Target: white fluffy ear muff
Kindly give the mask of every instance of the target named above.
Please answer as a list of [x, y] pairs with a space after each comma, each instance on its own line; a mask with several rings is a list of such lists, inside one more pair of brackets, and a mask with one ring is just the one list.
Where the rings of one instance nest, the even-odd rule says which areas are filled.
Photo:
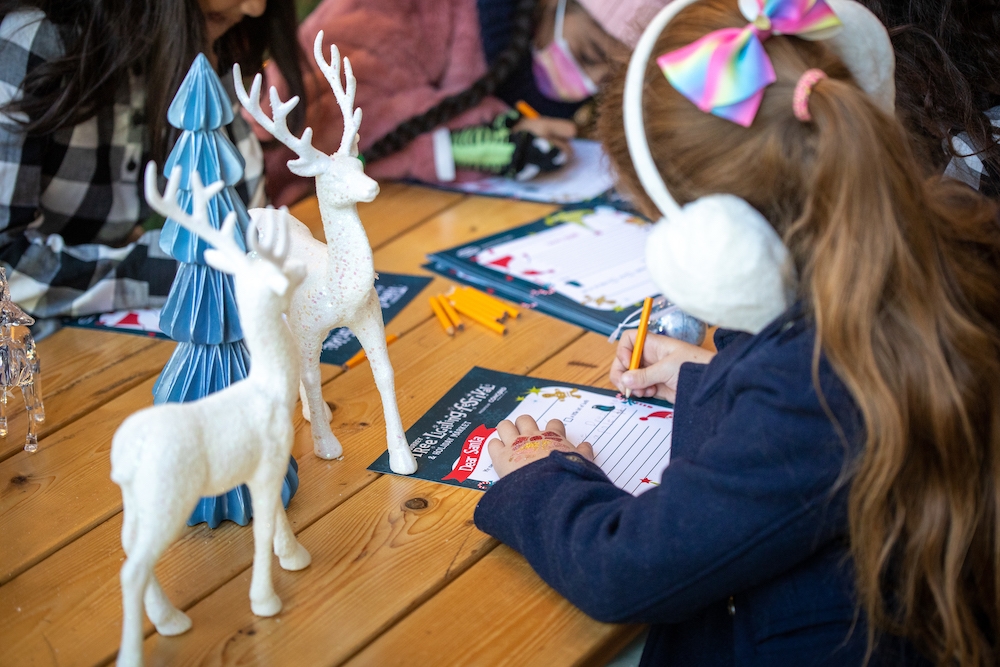
[[794, 268], [787, 249], [766, 219], [744, 200], [733, 195], [719, 194], [701, 198], [683, 207], [680, 214], [661, 220], [651, 233], [646, 246], [647, 267], [655, 282], [664, 289], [664, 295], [687, 313], [722, 327], [756, 333], [783, 312], [795, 296], [789, 292], [795, 284]]
[[[714, 324], [755, 334], [791, 305], [797, 288], [794, 266], [782, 240], [762, 215], [741, 199], [732, 195], [712, 195], [680, 207], [668, 190], [655, 165], [645, 133], [642, 98], [647, 66], [658, 37], [676, 14], [698, 0], [672, 0], [652, 19], [637, 44], [628, 66], [624, 95], [624, 123], [628, 147], [638, 176], [646, 192], [665, 218], [658, 222], [647, 244], [647, 268], [665, 296], [690, 314]], [[893, 113], [895, 92], [893, 51], [886, 30], [873, 14], [853, 0], [826, 0], [842, 20], [843, 28], [827, 41], [848, 67], [857, 82], [884, 110]], [[744, 13], [757, 0], [738, 0]]]
[[866, 92], [883, 111], [890, 115], [895, 114], [895, 62], [894, 51], [888, 34], [884, 26], [870, 10], [854, 0], [826, 0], [843, 24], [843, 29], [825, 42], [835, 51], [850, 71], [859, 87]]

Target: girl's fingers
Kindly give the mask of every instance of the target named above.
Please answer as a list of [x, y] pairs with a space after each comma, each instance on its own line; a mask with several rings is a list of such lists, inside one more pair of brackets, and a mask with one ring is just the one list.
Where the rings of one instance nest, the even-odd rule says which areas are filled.
[[520, 435], [534, 435], [540, 432], [534, 419], [529, 415], [521, 415], [516, 419], [515, 423]]
[[487, 445], [491, 458], [494, 462], [499, 459], [505, 446], [502, 440], [496, 437], [494, 437], [489, 441]]
[[584, 442], [577, 446], [577, 452], [581, 455], [588, 460], [592, 462], [595, 460], [595, 456], [592, 445], [588, 442]]
[[565, 426], [561, 420], [557, 419], [552, 419], [547, 422], [545, 429], [547, 431], [551, 431], [557, 433], [565, 439], [567, 437], [566, 435]]
[[504, 444], [509, 446], [519, 435], [518, 429], [515, 424], [508, 420], [504, 420], [497, 425], [497, 434], [502, 440]]

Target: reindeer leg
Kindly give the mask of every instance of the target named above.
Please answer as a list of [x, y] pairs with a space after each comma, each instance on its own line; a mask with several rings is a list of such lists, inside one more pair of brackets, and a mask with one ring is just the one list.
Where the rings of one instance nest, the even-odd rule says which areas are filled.
[[[304, 383], [300, 382], [299, 391], [303, 417], [306, 421], [311, 423], [311, 414], [309, 409], [307, 389]], [[332, 412], [327, 403], [323, 401], [325, 419], [328, 423], [332, 418]]]
[[192, 627], [192, 621], [187, 615], [172, 604], [162, 588], [154, 571], [151, 575], [144, 594], [144, 603], [147, 614], [161, 636], [173, 636], [182, 634]]
[[276, 509], [276, 527], [274, 539], [274, 552], [279, 558], [279, 563], [282, 568], [288, 571], [296, 571], [301, 570], [311, 564], [311, 556], [296, 538], [292, 530], [284, 508], [279, 503]]
[[273, 479], [247, 481], [251, 494], [253, 514], [254, 556], [250, 593], [251, 609], [256, 616], [268, 617], [276, 615], [282, 609], [282, 602], [274, 591], [271, 568], [272, 554], [272, 546], [274, 538], [277, 508], [280, 504], [280, 484], [283, 478], [279, 476]]
[[[309, 414], [329, 414], [329, 408], [323, 399], [319, 361], [321, 351], [322, 337], [314, 337], [310, 340], [302, 342], [300, 349], [301, 357], [301, 386], [307, 398], [303, 403], [303, 415], [308, 410]], [[339, 459], [343, 454], [343, 447], [330, 428], [330, 418], [311, 421], [311, 429], [314, 445], [314, 452], [320, 459]], [[308, 337], [308, 333], [303, 331], [303, 338]]]
[[[159, 583], [154, 569], [151, 569], [145, 589], [143, 599], [146, 612], [159, 634], [167, 637], [185, 633], [192, 625], [190, 618], [172, 604]], [[122, 544], [127, 556], [131, 556], [135, 550], [136, 542], [141, 532], [137, 512], [137, 505], [132, 487], [128, 484], [122, 487], [123, 499], [123, 513]], [[162, 534], [154, 546], [154, 551], [160, 549], [161, 554], [173, 539], [163, 539]], [[178, 518], [183, 519], [183, 513], [179, 513], [176, 517], [167, 517], [167, 522], [176, 523]]]
[[[127, 556], [120, 573], [123, 602], [123, 625], [122, 638], [117, 663], [120, 667], [141, 665], [143, 658], [143, 597], [154, 576], [154, 566], [176, 535], [169, 509], [163, 520], [153, 523], [148, 520], [155, 515], [142, 513], [133, 489], [123, 486], [123, 498], [126, 514], [123, 526], [123, 543]], [[162, 609], [148, 609], [150, 617], [153, 621]], [[168, 606], [186, 619], [185, 615], [165, 601]], [[157, 583], [157, 589], [162, 593]]]
[[366, 303], [349, 326], [364, 348], [381, 398], [386, 425], [387, 446], [389, 453], [391, 470], [398, 474], [411, 474], [416, 471], [417, 465], [406, 440], [398, 409], [394, 385], [394, 373], [389, 360], [381, 308], [376, 290], [372, 288]]
[[120, 667], [131, 667], [143, 664], [143, 592], [147, 584], [153, 565], [147, 554], [143, 553], [141, 559], [138, 553], [126, 559], [120, 574], [123, 602], [123, 626], [121, 642], [116, 664]]
[[123, 621], [122, 636], [117, 661], [118, 667], [128, 667], [142, 664], [142, 641], [143, 637], [142, 624], [142, 593], [151, 568], [146, 568], [138, 559], [133, 557], [138, 536], [136, 510], [130, 489], [123, 485], [123, 513], [122, 544], [127, 556], [120, 573], [123, 602]]

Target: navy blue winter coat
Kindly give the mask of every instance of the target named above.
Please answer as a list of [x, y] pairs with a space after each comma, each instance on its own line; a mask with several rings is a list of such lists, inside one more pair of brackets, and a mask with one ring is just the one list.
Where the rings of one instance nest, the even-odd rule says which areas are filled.
[[[678, 386], [671, 459], [659, 486], [636, 498], [616, 488], [597, 467], [576, 454], [554, 453], [507, 476], [486, 492], [475, 513], [476, 526], [522, 553], [545, 581], [596, 620], [653, 624], [641, 664], [685, 666], [846, 666], [863, 664], [868, 631], [857, 605], [848, 546], [845, 469], [864, 442], [860, 415], [847, 389], [824, 360], [819, 369], [820, 387], [844, 437], [823, 408], [810, 374], [815, 330], [796, 307], [755, 336], [721, 332], [715, 338], [720, 351], [709, 365], [684, 364]], [[884, 638], [869, 665], [922, 664], [908, 644]]]

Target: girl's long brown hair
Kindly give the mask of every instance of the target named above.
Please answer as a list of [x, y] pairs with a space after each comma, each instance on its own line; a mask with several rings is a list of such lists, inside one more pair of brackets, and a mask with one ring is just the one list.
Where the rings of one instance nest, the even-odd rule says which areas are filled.
[[[878, 629], [909, 638], [939, 665], [995, 665], [1000, 658], [997, 635], [1000, 619], [1000, 231], [995, 206], [960, 184], [924, 181], [899, 122], [878, 109], [853, 81], [843, 64], [823, 43], [774, 36], [764, 43], [779, 79], [766, 89], [761, 109], [749, 129], [701, 112], [672, 88], [651, 60], [645, 79], [644, 106], [647, 134], [659, 171], [681, 204], [710, 193], [738, 194], [762, 212], [784, 238], [800, 271], [800, 295], [816, 325], [815, 379], [821, 351], [848, 387], [864, 418], [867, 442], [850, 471], [849, 528], [860, 602], [869, 619], [870, 647]], [[682, 11], [659, 39], [654, 55], [685, 46], [713, 29], [746, 25], [733, 0], [704, 0]], [[601, 130], [622, 183], [649, 212], [654, 210], [635, 177], [624, 139], [621, 108], [623, 72], [612, 83], [602, 109]], [[795, 82], [808, 68], [820, 68], [830, 76], [816, 85], [808, 104], [814, 121], [803, 124], [791, 112]]]

